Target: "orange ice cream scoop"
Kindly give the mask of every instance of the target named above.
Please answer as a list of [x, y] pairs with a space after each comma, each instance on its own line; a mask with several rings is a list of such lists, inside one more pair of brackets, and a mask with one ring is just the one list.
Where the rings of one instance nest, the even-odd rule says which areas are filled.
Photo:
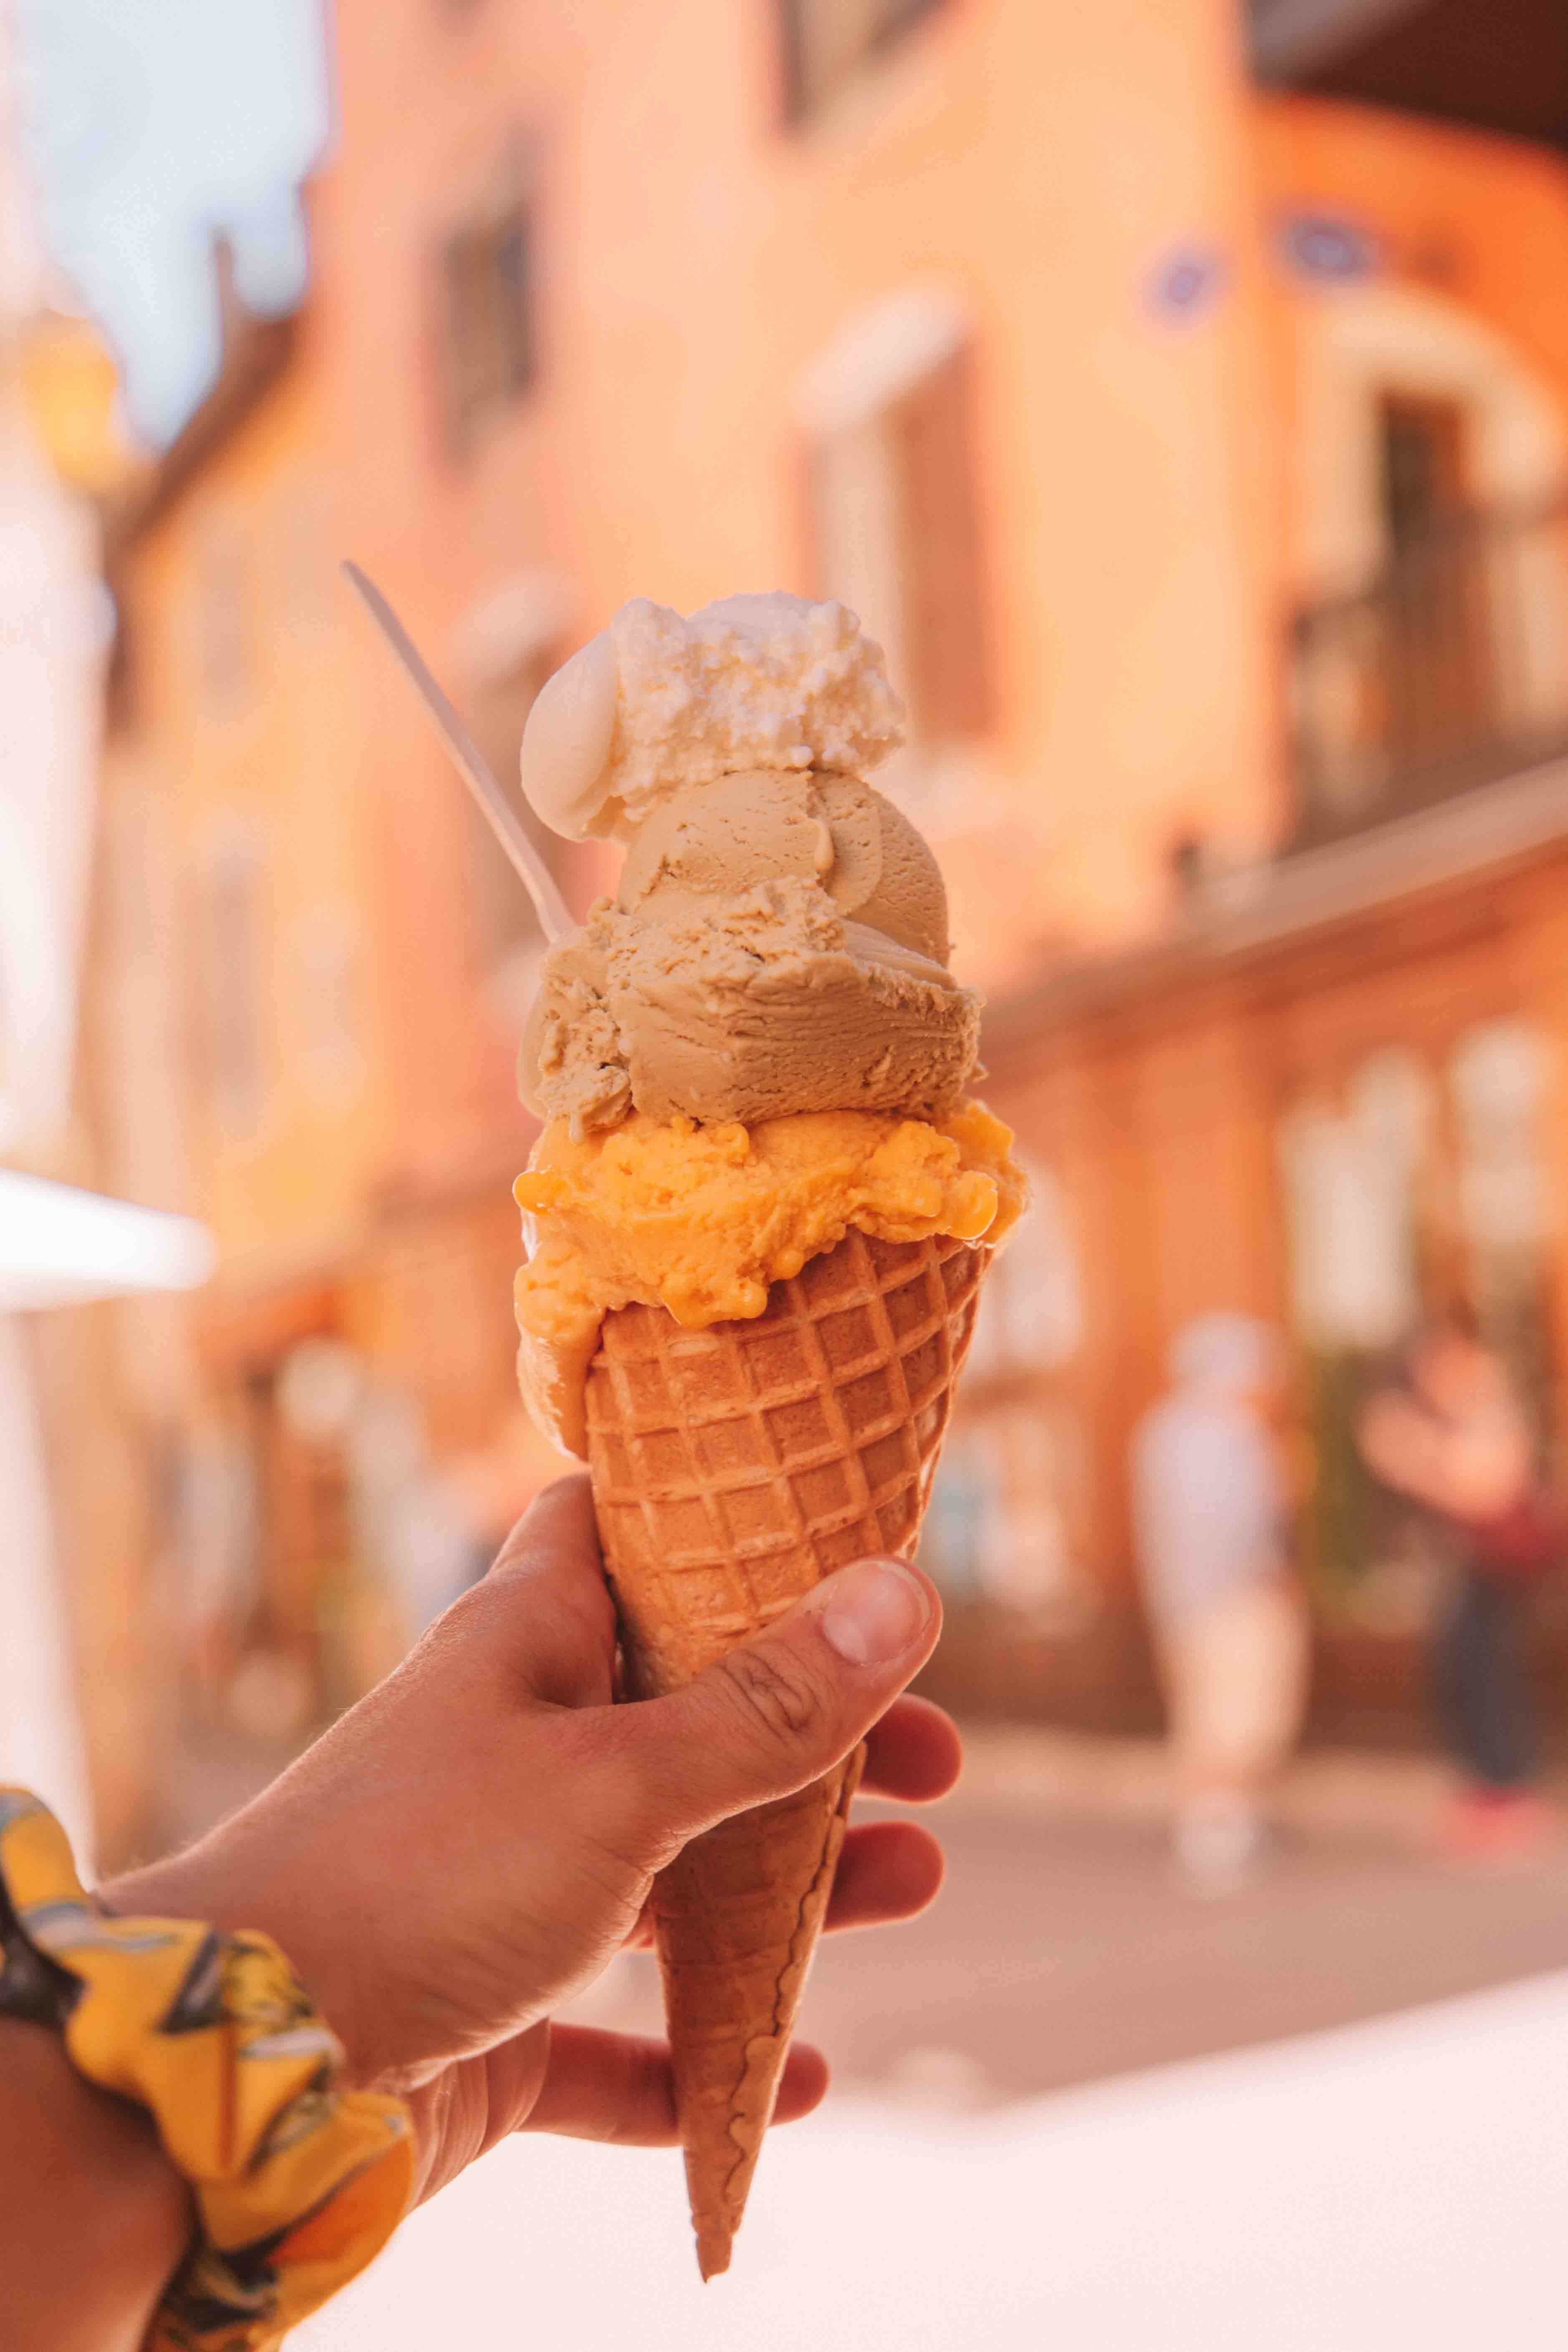
[[886, 1242], [999, 1240], [1023, 1211], [1026, 1183], [1010, 1156], [1011, 1130], [972, 1102], [936, 1125], [887, 1112], [805, 1112], [757, 1123], [700, 1126], [686, 1117], [659, 1122], [635, 1112], [607, 1135], [574, 1138], [564, 1119], [546, 1128], [515, 1191], [522, 1210], [540, 1222], [540, 1240], [517, 1276], [515, 1302], [522, 1341], [519, 1368], [531, 1407], [570, 1452], [585, 1453], [583, 1388], [605, 1313], [637, 1303], [663, 1306], [689, 1329], [761, 1315], [771, 1286], [837, 1245], [852, 1228]]

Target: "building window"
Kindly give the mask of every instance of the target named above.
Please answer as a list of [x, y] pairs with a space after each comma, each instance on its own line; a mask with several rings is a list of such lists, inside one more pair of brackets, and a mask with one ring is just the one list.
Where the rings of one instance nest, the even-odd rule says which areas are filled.
[[1289, 677], [1300, 844], [1346, 835], [1556, 756], [1568, 741], [1568, 581], [1561, 507], [1568, 451], [1556, 393], [1487, 320], [1406, 282], [1364, 282], [1352, 299], [1311, 301], [1300, 309], [1303, 345], [1301, 604], [1292, 623]]
[[1061, 1189], [1050, 1169], [1031, 1164], [1032, 1209], [994, 1265], [982, 1292], [964, 1384], [936, 1477], [920, 1552], [922, 1562], [953, 1601], [1001, 1607], [1040, 1628], [1075, 1613], [1086, 1587], [1084, 1521], [1087, 1452], [1080, 1413], [1064, 1379], [1082, 1343], [1083, 1310], [1077, 1255]]
[[202, 1081], [215, 1112], [226, 1126], [240, 1128], [255, 1125], [261, 1108], [263, 1070], [260, 996], [260, 855], [258, 843], [248, 826], [226, 826], [212, 841], [201, 881], [195, 962], [197, 1055]]
[[442, 245], [440, 262], [445, 424], [447, 446], [459, 457], [468, 454], [486, 421], [521, 398], [533, 381], [537, 362], [533, 318], [533, 235], [527, 207], [520, 197], [451, 231]]
[[787, 120], [796, 122], [814, 114], [839, 88], [896, 42], [904, 32], [940, 5], [940, 0], [778, 0]]
[[1498, 555], [1467, 522], [1470, 415], [1458, 398], [1412, 396], [1390, 390], [1378, 405], [1379, 486], [1390, 593], [1377, 698], [1379, 723], [1401, 761], [1413, 768], [1441, 760], [1450, 746], [1486, 737], [1497, 698], [1492, 673], [1488, 572]]
[[1389, 390], [1379, 399], [1377, 415], [1381, 508], [1392, 561], [1421, 552], [1435, 530], [1458, 519], [1466, 506], [1466, 446], [1469, 421], [1463, 403], [1454, 398], [1415, 396]]
[[984, 731], [988, 709], [973, 419], [973, 351], [963, 327], [942, 299], [915, 289], [879, 307], [811, 370], [804, 402], [808, 431], [809, 521], [817, 588], [849, 604], [887, 655], [890, 676], [908, 704], [911, 741], [919, 752], [963, 741]]
[[1084, 1313], [1079, 1261], [1062, 1189], [1052, 1169], [1025, 1158], [1031, 1195], [1029, 1211], [1005, 1251], [998, 1255], [981, 1293], [967, 1372], [968, 1387], [977, 1392], [988, 1382], [1003, 1384], [1060, 1371], [1074, 1360], [1082, 1339]]

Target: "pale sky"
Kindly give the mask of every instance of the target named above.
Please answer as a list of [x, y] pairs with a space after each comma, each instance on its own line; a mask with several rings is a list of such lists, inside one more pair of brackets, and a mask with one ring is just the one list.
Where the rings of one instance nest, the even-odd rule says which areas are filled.
[[330, 87], [323, 15], [330, 0], [15, 0], [45, 235], [74, 295], [104, 326], [122, 358], [130, 417], [142, 434], [158, 445], [170, 439], [212, 380], [219, 336], [210, 243], [216, 228], [234, 240], [239, 291], [255, 310], [288, 310], [302, 292], [308, 266], [298, 188], [329, 136]]

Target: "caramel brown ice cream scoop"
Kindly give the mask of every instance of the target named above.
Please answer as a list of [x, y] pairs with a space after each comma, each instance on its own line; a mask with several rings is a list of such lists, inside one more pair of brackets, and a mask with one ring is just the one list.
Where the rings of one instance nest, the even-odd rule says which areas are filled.
[[634, 834], [617, 893], [550, 955], [521, 1049], [522, 1094], [542, 1116], [568, 1118], [578, 1133], [615, 1124], [630, 1106], [649, 1114], [752, 1123], [789, 1112], [851, 1108], [939, 1118], [960, 1101], [975, 1064], [980, 999], [949, 974], [946, 897], [935, 860], [917, 831], [893, 804], [859, 778], [753, 769], [682, 790], [661, 803]]

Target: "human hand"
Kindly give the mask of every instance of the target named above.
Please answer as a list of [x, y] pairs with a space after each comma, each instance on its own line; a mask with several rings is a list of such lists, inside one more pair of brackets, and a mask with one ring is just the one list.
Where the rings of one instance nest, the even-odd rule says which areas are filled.
[[[522, 2127], [648, 2146], [676, 2138], [669, 2059], [663, 2044], [548, 2021], [624, 1948], [647, 1940], [646, 1906], [653, 1877], [689, 1838], [721, 1819], [804, 1787], [869, 1735], [864, 1788], [910, 1801], [941, 1796], [957, 1777], [959, 1738], [939, 1708], [898, 1695], [935, 1646], [941, 1609], [929, 1580], [905, 1564], [861, 1564], [827, 1580], [789, 1613], [677, 1694], [629, 1706], [614, 1706], [616, 1621], [599, 1560], [587, 1480], [575, 1477], [548, 1489], [514, 1531], [490, 1572], [438, 1621], [402, 1665], [253, 1803], [187, 1853], [113, 1882], [102, 1897], [115, 1912], [192, 1916], [273, 1935], [344, 2043], [353, 2077], [409, 2099], [420, 2147], [420, 2195], [433, 2192], [506, 2133]], [[830, 1928], [906, 1917], [932, 1899], [942, 1874], [936, 1840], [910, 1823], [879, 1822], [847, 1832], [826, 1923]], [[805, 2113], [823, 2096], [826, 2069], [816, 2052], [797, 2044], [780, 2088], [779, 2121]]]

